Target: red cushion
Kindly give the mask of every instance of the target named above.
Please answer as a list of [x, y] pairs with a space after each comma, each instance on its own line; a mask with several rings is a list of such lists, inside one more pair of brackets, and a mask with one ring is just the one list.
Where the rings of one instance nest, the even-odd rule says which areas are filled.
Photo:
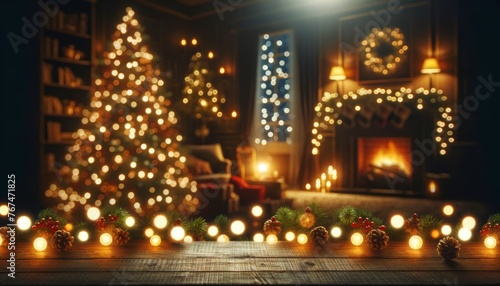
[[245, 188], [249, 186], [247, 182], [240, 177], [238, 176], [232, 175], [230, 179], [230, 182], [238, 186], [240, 189]]

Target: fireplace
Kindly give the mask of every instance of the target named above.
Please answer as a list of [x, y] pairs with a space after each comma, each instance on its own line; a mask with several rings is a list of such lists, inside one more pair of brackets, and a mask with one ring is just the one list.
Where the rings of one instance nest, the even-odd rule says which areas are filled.
[[411, 157], [412, 145], [410, 137], [361, 137], [357, 139], [357, 163], [356, 174], [358, 187], [381, 189], [392, 189], [409, 190], [412, 186], [412, 172]]

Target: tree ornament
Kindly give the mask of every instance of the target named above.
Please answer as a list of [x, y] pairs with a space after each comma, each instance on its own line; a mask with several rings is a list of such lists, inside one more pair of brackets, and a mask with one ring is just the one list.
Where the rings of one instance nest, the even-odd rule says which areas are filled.
[[312, 228], [314, 225], [316, 221], [316, 219], [314, 215], [309, 207], [308, 206], [305, 210], [304, 214], [302, 214], [299, 218], [299, 224], [304, 228]]
[[458, 257], [459, 255], [461, 245], [459, 241], [455, 238], [451, 236], [447, 236], [447, 237], [441, 239], [438, 243], [437, 248], [437, 252], [442, 258], [446, 260], [450, 260]]
[[71, 234], [70, 232], [61, 229], [54, 232], [51, 239], [51, 245], [58, 251], [65, 251], [72, 247], [73, 241], [74, 243], [74, 238]]
[[389, 241], [389, 236], [382, 230], [377, 228], [369, 231], [366, 237], [366, 241], [369, 246], [373, 249], [376, 250], [380, 250], [386, 247]]
[[322, 245], [328, 242], [329, 237], [329, 233], [327, 229], [325, 227], [321, 226], [316, 226], [318, 227], [313, 228], [310, 233], [310, 237], [313, 243], [318, 245]]
[[2, 226], [4, 227], [0, 227], [0, 237], [2, 238], [2, 242], [0, 246], [7, 246], [8, 244], [9, 238], [9, 234], [10, 228], [6, 226]]
[[412, 235], [415, 235], [419, 233], [422, 229], [422, 227], [420, 219], [417, 213], [414, 213], [410, 219], [405, 220], [405, 222], [404, 227], [406, 232]]
[[281, 223], [277, 220], [275, 216], [272, 217], [264, 222], [263, 228], [265, 235], [269, 235], [272, 234], [278, 236], [281, 232]]
[[126, 244], [130, 239], [129, 232], [120, 228], [114, 228], [112, 232], [113, 234], [113, 241], [120, 245]]

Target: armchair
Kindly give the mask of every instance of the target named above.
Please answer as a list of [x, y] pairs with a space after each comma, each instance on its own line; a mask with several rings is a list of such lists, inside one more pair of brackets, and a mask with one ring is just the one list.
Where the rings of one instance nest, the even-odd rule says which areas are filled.
[[193, 180], [199, 183], [212, 183], [221, 184], [228, 183], [231, 176], [231, 171], [232, 161], [228, 159], [224, 158], [221, 146], [220, 144], [216, 143], [215, 144], [199, 145], [185, 145], [179, 148], [182, 153], [186, 154], [186, 165], [193, 176]]

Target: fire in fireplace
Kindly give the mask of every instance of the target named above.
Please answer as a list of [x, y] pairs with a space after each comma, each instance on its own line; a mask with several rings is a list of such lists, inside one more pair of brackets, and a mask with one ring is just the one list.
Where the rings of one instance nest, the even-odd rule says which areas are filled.
[[358, 151], [357, 156], [358, 166], [357, 170], [358, 178], [358, 183], [360, 187], [389, 189], [398, 189], [403, 190], [411, 188], [412, 171], [411, 160], [411, 138], [407, 137], [364, 137], [357, 140], [357, 147]]

